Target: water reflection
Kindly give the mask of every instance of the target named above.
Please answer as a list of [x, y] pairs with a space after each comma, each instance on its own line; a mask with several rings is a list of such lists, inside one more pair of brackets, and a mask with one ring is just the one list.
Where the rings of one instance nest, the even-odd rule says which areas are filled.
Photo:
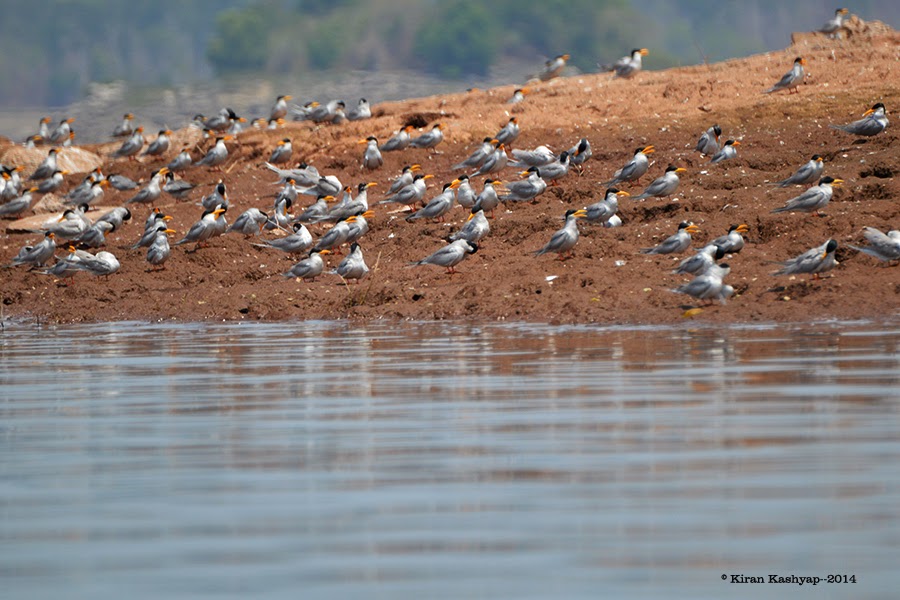
[[[241, 597], [501, 597], [757, 598], [761, 589], [721, 583], [722, 573], [858, 574], [851, 597], [884, 597], [895, 568], [894, 550], [900, 540], [900, 422], [900, 332], [895, 325], [837, 324], [800, 327], [614, 328], [445, 323], [371, 324], [310, 322], [297, 324], [115, 324], [44, 329], [13, 325], [0, 336], [0, 570], [10, 597], [78, 598], [188, 596]], [[765, 597], [797, 593], [766, 588]], [[845, 598], [846, 589], [816, 592]]]

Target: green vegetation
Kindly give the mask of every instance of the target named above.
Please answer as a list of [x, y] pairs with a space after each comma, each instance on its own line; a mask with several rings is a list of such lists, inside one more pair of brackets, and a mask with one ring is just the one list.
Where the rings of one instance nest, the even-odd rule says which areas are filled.
[[207, 56], [217, 72], [239, 71], [259, 69], [266, 65], [268, 55], [267, 30], [270, 25], [267, 21], [267, 13], [256, 6], [245, 10], [231, 9], [220, 13], [216, 18], [215, 34], [210, 40], [207, 50]]
[[428, 70], [448, 78], [458, 78], [466, 74], [486, 76], [497, 55], [496, 25], [486, 3], [475, 0], [463, 0], [456, 2], [448, 2], [426, 20], [416, 35], [415, 53], [425, 65]]

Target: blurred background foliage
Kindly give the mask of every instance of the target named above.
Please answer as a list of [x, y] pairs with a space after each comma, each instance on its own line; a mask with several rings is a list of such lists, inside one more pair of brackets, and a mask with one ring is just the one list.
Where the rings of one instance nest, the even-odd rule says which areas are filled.
[[[788, 46], [792, 30], [814, 30], [833, 14], [835, 4], [817, 0], [603, 0], [236, 0], [5, 0], [0, 32], [0, 106], [62, 106], [82, 98], [88, 83], [120, 80], [143, 86], [171, 86], [224, 77], [233, 79], [248, 74], [273, 78], [331, 71], [416, 71], [445, 78], [509, 83], [510, 65], [539, 67], [543, 60], [564, 52], [573, 56], [570, 65], [583, 72], [595, 72], [597, 62], [609, 62], [640, 46], [652, 50], [644, 65], [649, 69], [724, 59]], [[900, 3], [862, 0], [849, 8], [864, 19], [877, 18], [895, 26], [900, 18]]]

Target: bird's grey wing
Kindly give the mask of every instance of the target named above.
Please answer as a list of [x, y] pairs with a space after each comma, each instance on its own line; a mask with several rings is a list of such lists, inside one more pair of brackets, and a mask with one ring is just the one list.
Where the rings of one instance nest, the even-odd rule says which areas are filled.
[[730, 241], [728, 235], [724, 235], [716, 238], [707, 244], [707, 246], [715, 245], [716, 246], [724, 246], [729, 245]]
[[789, 85], [794, 79], [794, 75], [793, 70], [784, 74], [783, 77], [772, 87], [779, 88]]
[[423, 264], [426, 263], [444, 266], [454, 261], [458, 256], [458, 249], [453, 246], [445, 246], [434, 253], [422, 261]]
[[883, 129], [877, 120], [867, 118], [852, 123], [844, 127], [844, 130], [857, 135], [870, 136], [874, 136]]
[[624, 166], [620, 170], [613, 178], [620, 181], [624, 180], [628, 180], [633, 176], [636, 171], [638, 166], [636, 162], [632, 160]]
[[723, 161], [727, 158], [727, 155], [724, 148], [716, 153], [712, 158], [710, 162], [713, 164], [716, 164]]
[[716, 286], [710, 278], [706, 277], [697, 277], [691, 281], [676, 288], [676, 291], [690, 295], [693, 297], [703, 299], [707, 297], [714, 292]]
[[556, 251], [556, 250], [564, 245], [568, 239], [569, 235], [568, 230], [563, 229], [554, 233], [550, 240], [542, 250], [541, 253]]
[[788, 202], [788, 205], [795, 209], [812, 209], [823, 200], [824, 192], [820, 189], [815, 188], [806, 191], [799, 196]]
[[710, 136], [708, 132], [704, 132], [701, 136], [695, 148], [695, 151], [702, 152], [704, 151], [706, 147], [710, 140]]
[[665, 254], [674, 252], [677, 249], [681, 242], [678, 238], [670, 237], [665, 240], [654, 249], [656, 254]]
[[802, 167], [790, 177], [782, 182], [780, 183], [781, 187], [786, 187], [797, 182], [803, 182], [808, 180], [812, 172], [812, 168], [808, 163]]
[[655, 196], [664, 192], [666, 188], [666, 183], [667, 183], [664, 179], [660, 178], [651, 183], [645, 191], [640, 196]]

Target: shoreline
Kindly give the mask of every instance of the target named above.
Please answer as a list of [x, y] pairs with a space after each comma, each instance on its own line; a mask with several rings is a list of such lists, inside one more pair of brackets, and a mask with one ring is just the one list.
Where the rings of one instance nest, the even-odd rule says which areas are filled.
[[699, 330], [742, 330], [765, 331], [783, 328], [791, 329], [852, 328], [882, 327], [893, 328], [900, 326], [900, 313], [881, 318], [867, 318], [845, 319], [829, 318], [789, 321], [735, 321], [721, 322], [687, 317], [676, 321], [663, 323], [553, 322], [547, 321], [464, 319], [436, 319], [426, 320], [382, 318], [367, 319], [355, 318], [279, 320], [239, 319], [220, 319], [190, 320], [173, 318], [82, 321], [46, 321], [28, 316], [0, 316], [0, 334], [17, 331], [88, 326], [178, 327], [233, 326], [305, 326], [316, 327], [372, 325], [380, 327], [393, 326], [404, 327], [415, 326], [428, 327], [435, 326], [483, 328], [498, 327], [522, 328], [538, 330], [545, 328], [558, 330], [610, 332], [621, 331], [625, 332]]

